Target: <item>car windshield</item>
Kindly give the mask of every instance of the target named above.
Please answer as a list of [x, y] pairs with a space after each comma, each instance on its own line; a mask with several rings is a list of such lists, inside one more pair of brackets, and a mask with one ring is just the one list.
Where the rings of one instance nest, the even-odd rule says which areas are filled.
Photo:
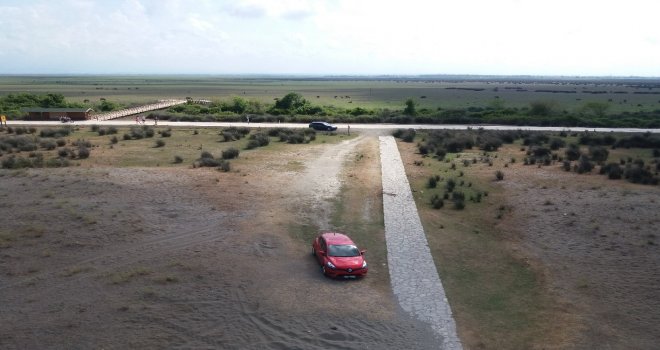
[[361, 255], [358, 249], [355, 245], [331, 245], [328, 249], [328, 255], [338, 257], [352, 257]]

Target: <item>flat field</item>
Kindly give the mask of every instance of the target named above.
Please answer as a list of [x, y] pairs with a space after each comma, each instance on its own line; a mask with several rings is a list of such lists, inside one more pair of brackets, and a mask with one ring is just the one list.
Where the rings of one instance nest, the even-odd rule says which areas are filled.
[[196, 76], [137, 76], [0, 76], [0, 96], [12, 93], [27, 92], [40, 94], [51, 93], [60, 93], [72, 101], [96, 103], [102, 98], [128, 105], [133, 104], [143, 104], [161, 99], [192, 97], [196, 99], [223, 100], [236, 95], [270, 104], [290, 92], [298, 92], [315, 105], [348, 108], [360, 107], [369, 109], [380, 108], [403, 110], [405, 99], [412, 98], [416, 100], [420, 108], [443, 109], [497, 106], [523, 108], [536, 101], [550, 102], [560, 111], [574, 112], [589, 102], [600, 102], [609, 104], [608, 113], [660, 110], [660, 81], [656, 79], [559, 78], [503, 77], [484, 78], [466, 77], [319, 77], [248, 77]]
[[[73, 158], [65, 168], [0, 169], [0, 297], [4, 322], [0, 322], [0, 348], [119, 348], [370, 349], [430, 349], [438, 344], [429, 327], [402, 311], [390, 289], [384, 233], [377, 130], [354, 135], [320, 134], [308, 144], [287, 144], [273, 137], [268, 146], [246, 151], [247, 138], [223, 143], [220, 128], [156, 127], [153, 138], [123, 140], [130, 127], [118, 127], [118, 134], [100, 135], [89, 126], [77, 126], [56, 149], [19, 150], [35, 137], [31, 134], [18, 135], [19, 147], [0, 156], [2, 162], [13, 156], [29, 159], [57, 157], [65, 146], [78, 153], [76, 144], [91, 142], [89, 159]], [[398, 143], [431, 249], [457, 323], [459, 335], [466, 349], [621, 348], [654, 349], [660, 340], [658, 235], [660, 190], [658, 186], [638, 185], [592, 173], [579, 175], [561, 170], [557, 163], [542, 167], [523, 165], [522, 144], [511, 144], [487, 155], [475, 149], [448, 155], [448, 163], [420, 155], [414, 142]], [[348, 231], [360, 246], [368, 249], [369, 276], [356, 282], [324, 279], [309, 252], [311, 239], [320, 230]], [[228, 172], [193, 165], [205, 150], [216, 157], [231, 147], [241, 150]], [[441, 210], [430, 207], [432, 195], [442, 195], [449, 177], [466, 196], [465, 210], [454, 210], [449, 200]], [[610, 158], [642, 157], [648, 165], [652, 151], [620, 148]], [[443, 178], [435, 189], [427, 187], [429, 176]], [[497, 169], [504, 173], [503, 181], [494, 181]]]

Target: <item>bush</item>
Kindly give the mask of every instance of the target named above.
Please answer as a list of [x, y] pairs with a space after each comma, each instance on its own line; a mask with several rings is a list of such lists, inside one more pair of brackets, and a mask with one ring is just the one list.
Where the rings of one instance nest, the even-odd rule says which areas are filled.
[[159, 133], [163, 138], [167, 137], [171, 137], [171, 130], [169, 129], [167, 130], [165, 130], [159, 131]]
[[600, 167], [600, 174], [605, 174], [607, 175], [609, 179], [621, 179], [623, 175], [623, 170], [619, 164], [613, 162], [608, 164]]
[[222, 161], [219, 167], [219, 169], [225, 172], [229, 172], [231, 170], [231, 166], [229, 161], [223, 160], [225, 161]]
[[593, 165], [590, 161], [588, 157], [585, 155], [581, 155], [578, 161], [577, 168], [576, 166], [576, 171], [580, 174], [586, 173], [591, 171], [593, 169]]
[[63, 137], [68, 136], [72, 133], [72, 128], [68, 126], [65, 127], [63, 127], [56, 129], [52, 129], [48, 128], [40, 130], [40, 137], [45, 137], [59, 138]]
[[225, 159], [233, 159], [238, 157], [240, 152], [239, 151], [238, 149], [234, 148], [230, 148], [226, 150], [223, 150], [222, 153], [222, 158]]
[[416, 131], [415, 130], [411, 128], [412, 129], [398, 129], [394, 131], [393, 135], [394, 137], [402, 139], [404, 142], [408, 142], [409, 143], [413, 142], [416, 135]]
[[589, 149], [589, 155], [591, 159], [599, 164], [601, 164], [606, 161], [609, 155], [609, 151], [604, 147], [600, 146], [590, 146]]
[[57, 143], [55, 141], [48, 139], [50, 140], [42, 140], [40, 143], [40, 147], [41, 147], [48, 150], [53, 150], [57, 147]]
[[162, 139], [158, 139], [157, 141], [156, 139], [155, 148], [157, 148], [164, 147], [166, 143]]
[[74, 146], [91, 148], [92, 146], [91, 142], [87, 141], [83, 139], [78, 139], [71, 144]]
[[461, 210], [465, 208], [465, 196], [463, 192], [458, 192], [458, 191], [452, 193], [452, 201], [454, 204], [454, 209], [459, 210]]
[[502, 181], [504, 178], [504, 173], [502, 171], [498, 170], [497, 172], [496, 170], [495, 176], [497, 181]]
[[59, 149], [58, 152], [58, 156], [62, 158], [65, 158], [69, 156], [72, 152], [68, 147], [64, 147], [66, 148]]
[[118, 138], [115, 136], [114, 136], [110, 139], [112, 145], [113, 144], [117, 144], [118, 142]]
[[439, 209], [443, 207], [444, 205], [444, 200], [439, 195], [435, 194], [434, 194], [431, 199], [431, 204], [434, 209]]
[[247, 145], [245, 149], [253, 149], [259, 147], [265, 146], [269, 144], [270, 140], [268, 135], [264, 133], [259, 132], [251, 135]]
[[174, 158], [174, 162], [175, 164], [179, 164], [183, 162], [183, 158], [180, 156], [176, 155]]
[[90, 153], [90, 149], [84, 146], [80, 146], [78, 150], [78, 157], [82, 159], [85, 159], [89, 157]]
[[456, 185], [456, 183], [454, 179], [448, 179], [446, 183], [445, 187], [448, 193], [449, 192], [453, 192], [454, 189]]
[[581, 155], [579, 148], [580, 147], [575, 144], [569, 144], [565, 152], [566, 159], [570, 161], [574, 161], [579, 159]]
[[438, 177], [434, 176], [432, 176], [428, 179], [427, 186], [429, 188], [435, 188], [437, 187]]
[[59, 138], [61, 139], [56, 139], [56, 141], [55, 141], [58, 147], [62, 147], [66, 145], [66, 141], [67, 140]]

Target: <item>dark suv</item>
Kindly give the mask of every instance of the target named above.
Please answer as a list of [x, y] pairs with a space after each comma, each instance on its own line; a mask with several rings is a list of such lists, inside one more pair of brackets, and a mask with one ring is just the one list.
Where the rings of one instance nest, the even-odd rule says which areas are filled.
[[333, 125], [326, 122], [318, 121], [314, 121], [309, 124], [309, 128], [313, 128], [314, 130], [325, 131], [336, 131], [337, 127]]

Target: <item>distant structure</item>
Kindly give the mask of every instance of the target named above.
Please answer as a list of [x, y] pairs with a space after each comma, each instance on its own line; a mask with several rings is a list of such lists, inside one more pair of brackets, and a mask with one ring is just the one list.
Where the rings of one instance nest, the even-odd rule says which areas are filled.
[[163, 109], [173, 106], [187, 103], [187, 100], [160, 100], [156, 103], [119, 110], [104, 113], [92, 116], [98, 121], [102, 121], [120, 118], [150, 111], [156, 110]]
[[22, 111], [28, 114], [25, 120], [60, 120], [68, 118], [71, 120], [88, 120], [92, 118], [93, 109], [89, 108], [26, 108]]

